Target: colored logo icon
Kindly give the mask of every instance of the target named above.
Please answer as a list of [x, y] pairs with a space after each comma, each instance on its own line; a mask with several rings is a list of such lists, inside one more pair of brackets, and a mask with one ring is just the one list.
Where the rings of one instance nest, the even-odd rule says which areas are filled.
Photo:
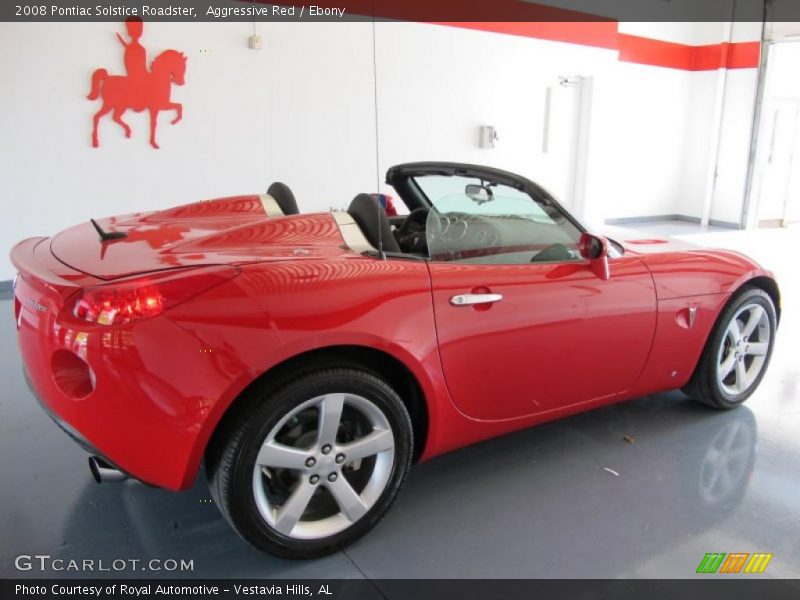
[[763, 573], [766, 569], [773, 556], [773, 553], [706, 553], [697, 568], [696, 572], [702, 574], [758, 574]]

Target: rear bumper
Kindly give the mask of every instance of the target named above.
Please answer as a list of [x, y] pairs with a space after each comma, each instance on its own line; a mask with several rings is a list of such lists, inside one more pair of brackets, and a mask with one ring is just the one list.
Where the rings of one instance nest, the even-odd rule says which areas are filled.
[[[185, 488], [193, 479], [195, 473], [188, 474], [190, 459], [203, 420], [203, 394], [191, 392], [187, 387], [188, 374], [184, 381], [168, 378], [169, 365], [174, 364], [167, 355], [169, 347], [192, 345], [198, 357], [202, 353], [177, 326], [166, 323], [144, 322], [138, 326], [143, 330], [87, 331], [67, 330], [55, 323], [40, 323], [23, 305], [18, 330], [18, 342], [30, 386], [43, 408], [66, 433], [88, 451], [99, 456], [132, 477], [156, 486], [175, 490]], [[68, 386], [59, 385], [55, 356], [63, 356], [64, 351], [84, 362], [90, 370], [93, 387], [88, 395], [74, 394]], [[156, 366], [143, 359], [142, 346], [157, 354]], [[191, 370], [191, 360], [186, 360], [180, 371]], [[187, 359], [185, 350], [174, 352]], [[168, 331], [170, 335], [159, 334], [157, 330]], [[26, 289], [21, 282], [17, 289]]]
[[[58, 425], [61, 430], [77, 444], [88, 453], [102, 459], [111, 466], [124, 473], [125, 472], [114, 464], [96, 448], [79, 432], [61, 419], [44, 403], [36, 390], [24, 365], [22, 366], [23, 376], [29, 390], [37, 402], [46, 414]], [[129, 473], [125, 473], [128, 477], [132, 477]]]
[[14, 293], [18, 345], [29, 385], [43, 408], [77, 443], [133, 478], [158, 487], [174, 490], [189, 488], [194, 481], [212, 425], [218, 417], [213, 411], [219, 399], [238, 392], [237, 381], [251, 376], [238, 366], [235, 356], [220, 356], [213, 348], [203, 323], [196, 326], [168, 313], [120, 327], [107, 327], [76, 320], [67, 309], [70, 295], [88, 282], [78, 280], [82, 276], [54, 260], [43, 240], [17, 246], [11, 256], [20, 273]]
[[27, 368], [23, 365], [22, 369], [24, 379], [29, 390], [39, 405], [43, 410], [69, 437], [86, 451], [91, 454], [97, 454], [98, 450], [91, 445], [89, 441], [81, 435], [78, 431], [62, 420], [54, 413], [50, 409], [43, 401], [30, 378]]

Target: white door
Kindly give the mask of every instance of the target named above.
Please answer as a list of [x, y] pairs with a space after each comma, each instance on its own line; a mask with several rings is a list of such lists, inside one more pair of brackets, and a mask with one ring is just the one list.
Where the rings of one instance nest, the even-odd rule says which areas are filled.
[[759, 160], [758, 213], [758, 222], [762, 224], [784, 225], [800, 219], [798, 208], [798, 193], [800, 189], [800, 108], [800, 100], [775, 98], [769, 101], [764, 112], [764, 145], [761, 149]]
[[759, 118], [759, 125], [747, 221], [750, 226], [777, 226], [800, 221], [800, 79], [797, 75], [800, 64], [800, 42], [790, 37], [800, 32], [800, 23], [774, 23], [769, 27], [773, 41], [769, 44], [767, 66]]
[[588, 139], [590, 119], [592, 82], [591, 78], [579, 76], [561, 76], [548, 90], [542, 150], [546, 167], [537, 179], [546, 187], [567, 210], [581, 220], [586, 213], [585, 198], [585, 183], [588, 153]]

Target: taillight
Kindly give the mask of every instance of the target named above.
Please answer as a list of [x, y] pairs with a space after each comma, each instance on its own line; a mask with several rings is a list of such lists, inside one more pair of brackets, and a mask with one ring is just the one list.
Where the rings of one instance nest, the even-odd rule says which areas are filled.
[[155, 316], [176, 305], [239, 275], [239, 269], [232, 267], [203, 267], [195, 269], [185, 269], [119, 281], [82, 290], [71, 303], [73, 316], [84, 321], [108, 326], [121, 325]]

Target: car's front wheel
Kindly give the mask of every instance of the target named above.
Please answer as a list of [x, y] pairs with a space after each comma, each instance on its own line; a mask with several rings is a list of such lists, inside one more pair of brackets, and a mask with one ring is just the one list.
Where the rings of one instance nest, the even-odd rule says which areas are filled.
[[395, 391], [382, 379], [365, 371], [335, 368], [304, 375], [265, 397], [250, 399], [245, 410], [226, 426], [217, 450], [210, 455], [207, 468], [212, 495], [223, 514], [238, 533], [254, 546], [285, 557], [308, 558], [332, 552], [354, 541], [374, 526], [384, 514], [400, 489], [411, 463], [413, 444], [411, 422], [405, 406]]
[[767, 293], [755, 287], [743, 287], [731, 300], [721, 314], [711, 334], [691, 380], [683, 391], [698, 401], [716, 408], [729, 409], [740, 405], [754, 392], [764, 376], [771, 356], [775, 338], [777, 319], [774, 303]]

